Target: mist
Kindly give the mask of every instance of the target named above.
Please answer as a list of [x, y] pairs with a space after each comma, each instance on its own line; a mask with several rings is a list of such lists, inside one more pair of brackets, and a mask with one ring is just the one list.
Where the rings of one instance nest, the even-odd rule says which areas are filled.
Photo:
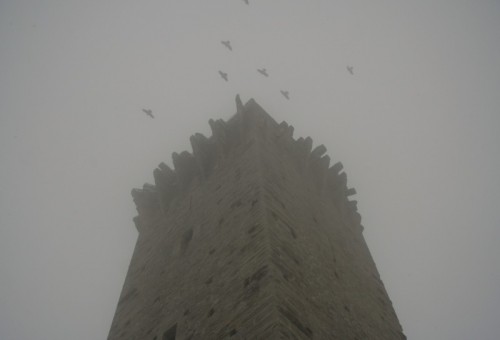
[[[179, 1], [5, 1], [0, 2], [0, 305], [0, 338], [9, 340], [40, 339], [106, 339], [138, 233], [131, 219], [137, 214], [129, 191], [153, 180], [152, 171], [161, 161], [171, 165], [171, 153], [191, 149], [188, 138], [197, 131], [210, 136], [208, 119], [227, 119], [237, 111], [233, 100], [238, 93], [244, 102], [253, 97], [277, 122], [285, 121], [295, 128], [294, 138], [311, 136], [315, 145], [324, 144], [332, 160], [343, 162], [349, 186], [356, 188], [364, 235], [407, 339], [497, 339], [500, 332], [500, 252], [499, 248], [500, 156], [500, 3], [496, 1], [421, 1], [409, 4], [396, 1], [248, 0]], [[231, 50], [221, 41], [230, 41]]]

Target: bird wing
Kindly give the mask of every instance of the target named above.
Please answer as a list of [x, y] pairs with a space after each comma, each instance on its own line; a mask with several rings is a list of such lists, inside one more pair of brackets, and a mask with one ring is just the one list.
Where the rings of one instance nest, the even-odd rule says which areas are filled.
[[219, 71], [219, 73], [224, 80], [228, 81], [227, 73], [225, 73], [221, 71]]

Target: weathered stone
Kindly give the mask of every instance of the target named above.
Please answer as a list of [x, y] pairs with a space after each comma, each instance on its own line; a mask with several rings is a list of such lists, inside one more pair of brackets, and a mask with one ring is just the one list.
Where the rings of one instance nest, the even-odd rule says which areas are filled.
[[357, 201], [355, 200], [351, 201], [347, 201], [347, 204], [351, 210], [356, 211], [357, 211]]
[[215, 144], [203, 135], [198, 133], [190, 137], [190, 140], [193, 151], [194, 156], [198, 165], [200, 172], [205, 179], [210, 173], [212, 167], [216, 159], [216, 153]]
[[357, 193], [355, 188], [349, 188], [350, 189], [347, 189], [345, 194], [347, 195], [345, 196], [351, 196], [356, 194]]
[[312, 149], [313, 142], [311, 137], [307, 136], [304, 141], [305, 143], [305, 151], [306, 155], [310, 154]]
[[199, 174], [197, 164], [195, 159], [193, 155], [186, 151], [184, 151], [180, 154], [174, 152], [172, 155], [172, 159], [175, 171], [179, 180], [179, 182], [183, 188], [186, 188], [194, 177]]
[[341, 162], [337, 162], [330, 168], [330, 172], [332, 176], [335, 176], [340, 173], [340, 172], [343, 168], [343, 164]]
[[155, 180], [155, 185], [157, 189], [159, 199], [161, 207], [164, 213], [168, 209], [172, 201], [177, 195], [179, 192], [179, 185], [176, 173], [169, 167], [163, 163], [160, 163], [159, 167], [153, 171], [153, 176]]
[[311, 167], [313, 171], [313, 175], [316, 179], [317, 186], [321, 193], [323, 193], [327, 185], [327, 178], [330, 161], [330, 156], [326, 155], [322, 157], [313, 162], [313, 164]]
[[145, 183], [142, 189], [132, 189], [131, 193], [133, 200], [136, 205], [137, 212], [139, 213], [137, 220], [134, 220], [136, 227], [139, 231], [144, 225], [148, 225], [152, 220], [156, 220], [160, 211], [160, 203], [157, 190], [155, 186]]
[[211, 139], [212, 139], [216, 147], [217, 153], [218, 158], [224, 158], [225, 155], [230, 145], [228, 139], [225, 122], [221, 120], [214, 121], [213, 119], [209, 119], [209, 123], [212, 133]]
[[325, 146], [322, 144], [321, 144], [314, 149], [311, 154], [314, 158], [315, 157], [319, 158], [325, 154], [327, 150]]

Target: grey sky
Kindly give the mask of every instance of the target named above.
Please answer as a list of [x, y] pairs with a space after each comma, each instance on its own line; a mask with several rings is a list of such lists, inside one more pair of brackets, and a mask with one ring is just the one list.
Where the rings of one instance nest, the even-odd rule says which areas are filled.
[[[129, 190], [151, 180], [154, 167], [163, 160], [169, 163], [173, 151], [190, 150], [189, 136], [197, 131], [209, 135], [208, 118], [228, 118], [235, 112], [234, 95], [240, 93], [244, 101], [253, 98], [279, 122], [285, 120], [295, 127], [295, 136], [311, 136], [316, 144], [325, 144], [332, 159], [344, 162], [350, 186], [356, 187], [364, 234], [408, 339], [498, 339], [500, 307], [500, 203], [500, 1], [347, 1], [251, 0], [248, 7], [242, 0], [156, 1], [44, 1], [2, 0], [0, 6], [0, 338], [9, 340], [40, 339], [104, 339], [107, 335], [137, 235], [131, 218], [136, 214]], [[141, 111], [151, 107], [156, 118], [152, 120]], [[231, 40], [233, 52], [228, 51], [219, 41]], [[270, 78], [262, 77], [255, 69], [265, 67]], [[280, 90], [290, 91], [290, 102], [281, 97]], [[221, 80], [218, 71], [228, 72], [229, 82]], [[354, 75], [350, 75], [345, 66], [354, 65]]]

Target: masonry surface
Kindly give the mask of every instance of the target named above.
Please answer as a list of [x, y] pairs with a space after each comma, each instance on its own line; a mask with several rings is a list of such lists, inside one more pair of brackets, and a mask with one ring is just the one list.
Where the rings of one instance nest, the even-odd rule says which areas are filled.
[[277, 124], [253, 99], [243, 105], [237, 96], [237, 113], [227, 121], [209, 121], [213, 135], [208, 137], [198, 134], [191, 137], [192, 152], [173, 153], [174, 170], [162, 163], [154, 172], [155, 185], [145, 184], [142, 189], [134, 189], [132, 193], [139, 215], [134, 219], [139, 236], [109, 334], [108, 339], [182, 339], [381, 339], [406, 339], [363, 237], [361, 219], [354, 200], [349, 199], [356, 191], [347, 187], [347, 178], [340, 162], [332, 165], [323, 145], [314, 148], [311, 137], [294, 139], [292, 126], [285, 123]]

